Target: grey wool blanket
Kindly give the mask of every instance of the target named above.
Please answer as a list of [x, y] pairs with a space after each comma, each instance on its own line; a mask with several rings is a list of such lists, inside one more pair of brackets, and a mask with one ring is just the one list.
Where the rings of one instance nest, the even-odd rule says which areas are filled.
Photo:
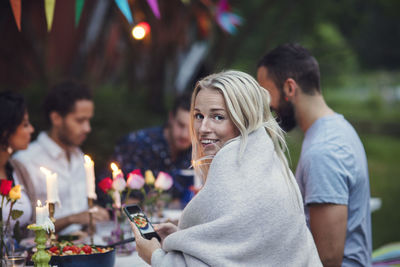
[[248, 142], [243, 156], [239, 158], [240, 139], [236, 138], [227, 143], [216, 155], [212, 161], [204, 187], [190, 202], [183, 211], [179, 224], [179, 230], [165, 238], [162, 248], [155, 251], [151, 260], [152, 266], [297, 266], [322, 266], [312, 237], [307, 227], [301, 203], [301, 197], [293, 176], [291, 182], [284, 177], [282, 163], [275, 152], [272, 141], [264, 128], [260, 128], [249, 135]]

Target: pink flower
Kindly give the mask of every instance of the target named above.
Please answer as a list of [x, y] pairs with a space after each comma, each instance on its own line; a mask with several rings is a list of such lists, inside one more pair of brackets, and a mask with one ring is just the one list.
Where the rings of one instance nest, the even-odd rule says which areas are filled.
[[128, 174], [127, 185], [129, 188], [134, 189], [141, 189], [145, 183], [145, 181], [139, 169], [137, 169]]
[[117, 178], [113, 180], [112, 184], [112, 188], [118, 191], [123, 191], [125, 189], [126, 183], [125, 179], [123, 178]]
[[163, 190], [167, 190], [171, 188], [173, 184], [173, 178], [167, 173], [160, 171], [155, 182], [155, 188], [157, 188]]

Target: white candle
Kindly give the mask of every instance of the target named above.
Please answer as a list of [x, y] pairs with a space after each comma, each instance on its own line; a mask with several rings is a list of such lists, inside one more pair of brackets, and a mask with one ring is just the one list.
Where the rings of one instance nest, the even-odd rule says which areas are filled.
[[43, 167], [40, 167], [40, 170], [45, 174], [46, 178], [47, 198], [48, 203], [54, 203], [59, 202], [58, 191], [57, 173], [53, 173], [49, 170]]
[[115, 190], [113, 194], [114, 198], [115, 207], [117, 208], [121, 208], [121, 196], [118, 190]]
[[43, 225], [45, 223], [47, 215], [47, 211], [46, 206], [42, 206], [41, 201], [39, 200], [37, 200], [36, 215], [36, 225], [39, 226]]
[[84, 155], [84, 159], [85, 161], [84, 165], [86, 173], [86, 174], [87, 194], [88, 198], [95, 199], [97, 199], [97, 196], [95, 192], [95, 180], [94, 167], [94, 163], [92, 159], [87, 155]]
[[122, 178], [123, 178], [123, 174], [121, 170], [119, 168], [115, 163], [111, 163], [110, 166], [112, 170], [112, 175], [113, 179]]

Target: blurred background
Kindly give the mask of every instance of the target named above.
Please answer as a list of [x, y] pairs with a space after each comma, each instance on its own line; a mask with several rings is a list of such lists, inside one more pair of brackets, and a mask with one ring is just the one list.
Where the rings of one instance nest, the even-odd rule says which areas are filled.
[[[374, 249], [384, 244], [400, 240], [400, 215], [396, 208], [400, 203], [400, 52], [400, 0], [337, 0], [333, 1], [295, 0], [160, 0], [156, 1], [136, 0], [119, 1], [105, 0], [57, 0], [53, 11], [46, 16], [45, 0], [0, 0], [0, 90], [14, 90], [23, 94], [28, 98], [31, 120], [36, 129], [35, 136], [46, 127], [41, 107], [43, 97], [53, 84], [66, 79], [74, 79], [88, 84], [94, 92], [96, 110], [91, 133], [83, 148], [84, 152], [91, 155], [96, 163], [96, 171], [106, 167], [117, 140], [129, 131], [162, 123], [166, 120], [173, 96], [182, 91], [191, 90], [198, 79], [210, 73], [226, 69], [239, 69], [255, 76], [257, 62], [262, 55], [279, 44], [286, 42], [298, 42], [310, 50], [320, 63], [322, 78], [322, 89], [329, 105], [348, 119], [356, 128], [366, 148], [370, 173], [371, 195], [382, 199], [382, 207], [372, 213]], [[296, 166], [303, 136], [299, 129], [288, 134], [292, 169]], [[145, 21], [143, 40], [135, 39], [132, 34], [133, 27]], [[13, 13], [11, 2], [21, 2], [20, 32], [17, 25], [18, 16]]]

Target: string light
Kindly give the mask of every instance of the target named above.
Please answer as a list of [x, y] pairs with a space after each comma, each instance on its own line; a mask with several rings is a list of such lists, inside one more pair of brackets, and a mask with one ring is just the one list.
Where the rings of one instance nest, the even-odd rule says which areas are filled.
[[132, 29], [132, 35], [134, 39], [139, 40], [140, 40], [146, 37], [146, 36], [150, 31], [150, 25], [146, 22], [142, 22], [138, 24]]

